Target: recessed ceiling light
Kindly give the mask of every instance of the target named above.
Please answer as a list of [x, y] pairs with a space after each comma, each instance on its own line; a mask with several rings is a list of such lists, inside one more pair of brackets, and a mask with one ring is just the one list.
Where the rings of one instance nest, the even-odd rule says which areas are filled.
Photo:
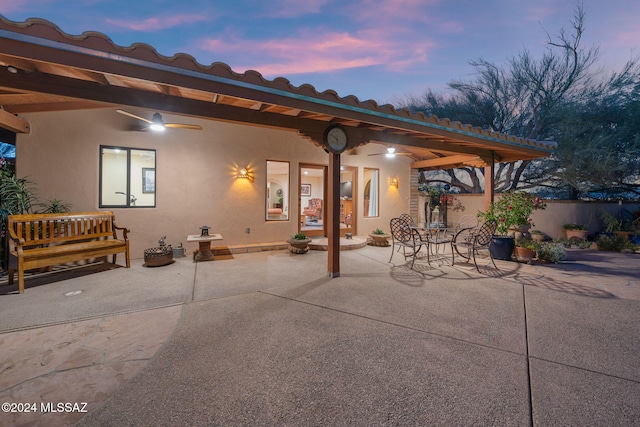
[[79, 294], [83, 292], [82, 290], [78, 290], [74, 291], [71, 291], [64, 293], [64, 296], [74, 296]]

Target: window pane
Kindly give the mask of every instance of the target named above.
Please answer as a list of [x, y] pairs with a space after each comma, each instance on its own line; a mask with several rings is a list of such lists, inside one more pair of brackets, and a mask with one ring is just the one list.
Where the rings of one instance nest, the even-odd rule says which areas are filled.
[[131, 168], [130, 166], [131, 175], [130, 196], [131, 206], [142, 207], [151, 207], [155, 206], [155, 186], [156, 182], [155, 169], [155, 151], [149, 150], [139, 150], [131, 149]]
[[101, 189], [100, 206], [116, 206], [127, 207], [127, 162], [128, 152], [126, 149], [101, 147]]
[[270, 221], [289, 220], [289, 162], [273, 161], [267, 161], [266, 172], [267, 172], [266, 181], [266, 219]]
[[377, 169], [364, 168], [364, 211], [364, 217], [376, 217], [380, 214], [378, 212], [379, 206], [379, 170]]
[[100, 170], [100, 207], [155, 207], [156, 174], [155, 163], [156, 157], [155, 150], [141, 150], [118, 147], [101, 147]]

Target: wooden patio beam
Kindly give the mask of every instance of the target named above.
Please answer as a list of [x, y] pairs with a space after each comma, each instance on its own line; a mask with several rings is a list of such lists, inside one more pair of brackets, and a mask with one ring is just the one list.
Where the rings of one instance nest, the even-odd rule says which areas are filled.
[[26, 134], [30, 134], [30, 126], [29, 122], [22, 119], [0, 108], [0, 127], [16, 133]]

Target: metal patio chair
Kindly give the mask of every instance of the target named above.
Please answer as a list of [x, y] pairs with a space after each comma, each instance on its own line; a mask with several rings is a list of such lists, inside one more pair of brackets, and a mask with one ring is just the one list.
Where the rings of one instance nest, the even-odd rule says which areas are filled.
[[[402, 219], [408, 222], [410, 226], [412, 226], [414, 225], [414, 221], [410, 214], [405, 213], [401, 213], [398, 218]], [[402, 248], [399, 246], [397, 250], [398, 251]]]
[[[422, 237], [416, 229], [411, 227], [411, 224], [402, 218], [393, 218], [390, 222], [390, 227], [392, 239], [392, 247], [391, 256], [389, 261], [390, 263], [395, 252], [395, 247], [398, 246], [398, 248], [402, 247], [405, 260], [411, 256], [412, 260], [410, 268], [413, 268], [417, 254], [420, 249], [423, 245], [427, 246], [427, 259], [429, 263], [429, 257], [428, 242], [422, 240]], [[407, 253], [407, 249], [411, 249], [411, 253]]]
[[467, 214], [460, 217], [457, 223], [458, 227], [458, 229], [469, 228], [474, 228], [478, 226], [478, 217], [475, 215]]
[[399, 215], [399, 218], [404, 220], [408, 222], [411, 226], [414, 222], [413, 217], [410, 215], [406, 213], [403, 213]]
[[476, 259], [476, 255], [478, 251], [484, 249], [488, 250], [490, 258], [494, 268], [497, 268], [490, 250], [489, 249], [492, 239], [497, 227], [497, 222], [494, 220], [490, 220], [479, 226], [475, 227], [464, 228], [458, 231], [451, 242], [452, 250], [452, 265], [454, 265], [456, 253], [467, 260], [472, 259], [477, 271], [480, 272]]

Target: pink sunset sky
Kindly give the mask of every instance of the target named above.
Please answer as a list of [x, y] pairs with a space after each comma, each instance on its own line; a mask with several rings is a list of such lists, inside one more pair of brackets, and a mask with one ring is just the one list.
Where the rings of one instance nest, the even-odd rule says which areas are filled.
[[[454, 79], [472, 79], [474, 71], [468, 61], [482, 58], [503, 66], [509, 58], [525, 48], [537, 56], [543, 52], [548, 33], [555, 36], [563, 27], [568, 31], [577, 4], [570, 0], [389, 0], [272, 0], [268, 2], [248, 0], [220, 1], [189, 0], [181, 2], [158, 0], [117, 1], [97, 0], [0, 0], [0, 15], [13, 21], [22, 22], [29, 18], [41, 18], [51, 21], [67, 34], [78, 35], [86, 31], [99, 31], [119, 45], [126, 46], [139, 42], [151, 45], [162, 55], [171, 56], [177, 53], [188, 53], [203, 65], [222, 61], [239, 73], [252, 69], [260, 72], [265, 78], [286, 77], [293, 85], [311, 84], [319, 91], [333, 89], [341, 96], [354, 95], [362, 100], [373, 99], [380, 103], [394, 102], [408, 95], [419, 95], [430, 89], [440, 92], [446, 91], [446, 83]], [[582, 47], [598, 45], [601, 51], [600, 66], [607, 70], [619, 70], [626, 61], [638, 54], [640, 2], [633, 0], [584, 0], [586, 27]]]

